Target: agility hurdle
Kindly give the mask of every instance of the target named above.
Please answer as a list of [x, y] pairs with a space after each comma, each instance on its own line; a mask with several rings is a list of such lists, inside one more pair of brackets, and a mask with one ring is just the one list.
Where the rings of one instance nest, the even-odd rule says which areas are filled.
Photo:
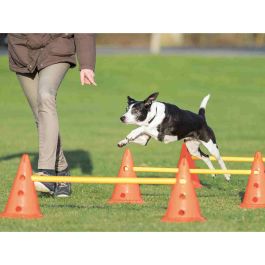
[[[225, 156], [221, 158], [224, 160], [222, 161], [229, 162], [253, 162], [254, 160], [254, 158], [252, 157], [233, 157]], [[216, 161], [216, 158], [212, 156], [209, 156], [209, 159], [212, 161]], [[192, 156], [192, 159], [195, 160], [202, 160], [196, 157]], [[263, 162], [265, 162], [265, 158], [262, 158]]]
[[[251, 170], [223, 170], [217, 169], [213, 170], [209, 169], [191, 169], [189, 170], [191, 174], [223, 174], [242, 175], [249, 175], [251, 172]], [[153, 167], [133, 167], [133, 170], [136, 172], [147, 172], [166, 173], [178, 173], [180, 169], [176, 168], [171, 168]], [[255, 171], [255, 174], [258, 174], [258, 171]]]
[[[85, 177], [75, 176], [44, 176], [32, 175], [31, 177], [32, 181], [37, 182], [35, 181], [44, 182], [65, 182], [72, 183], [95, 184], [138, 184], [169, 185], [176, 184], [176, 178], [130, 178], [108, 177], [98, 177], [100, 176], [93, 177], [83, 176]], [[202, 174], [226, 174], [249, 175], [251, 172], [251, 170], [218, 170], [196, 169], [189, 169], [190, 173], [197, 174], [195, 173]], [[132, 168], [137, 172], [155, 172], [172, 173], [176, 173], [179, 171], [178, 168], [174, 169], [175, 168], [160, 168], [138, 167]], [[256, 174], [260, 174], [257, 170], [252, 173]]]
[[32, 175], [31, 179], [35, 182], [37, 181], [40, 182], [65, 182], [72, 183], [93, 184], [140, 184], [165, 185], [169, 185], [176, 184], [176, 178], [130, 178], [108, 177], [91, 177], [83, 176], [85, 177], [75, 176], [68, 177], [48, 176], [44, 176]]

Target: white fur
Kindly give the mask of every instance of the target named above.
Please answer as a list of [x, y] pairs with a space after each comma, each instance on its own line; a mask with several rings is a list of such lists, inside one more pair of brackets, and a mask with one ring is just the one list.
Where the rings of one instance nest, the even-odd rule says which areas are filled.
[[[223, 170], [227, 170], [227, 169], [223, 160], [221, 156], [220, 155], [219, 149], [218, 149], [216, 144], [211, 140], [207, 142], [201, 141], [201, 142], [208, 150], [216, 159], [220, 166]], [[230, 174], [225, 174], [225, 179], [229, 181], [231, 176]]]
[[[135, 119], [131, 113], [132, 104], [129, 109], [124, 115], [126, 118], [125, 124], [135, 124], [142, 127], [139, 127], [135, 129], [128, 134], [125, 139], [121, 140], [118, 144], [119, 148], [120, 147], [124, 146], [130, 142], [133, 142], [138, 143], [137, 138], [145, 134], [152, 137], [157, 140], [158, 134], [157, 127], [163, 120], [165, 116], [165, 105], [162, 103], [158, 102], [154, 102], [152, 105], [150, 110], [145, 120], [146, 121], [139, 122], [135, 121]], [[149, 123], [151, 119], [152, 121], [153, 122]]]
[[[186, 141], [185, 142], [186, 146], [190, 154], [204, 161], [204, 162], [209, 168], [210, 169], [214, 170], [215, 169], [211, 162], [209, 158], [202, 155], [201, 154], [199, 151], [199, 147], [201, 143], [200, 141], [196, 140], [188, 140]], [[213, 177], [216, 175], [212, 174]]]
[[[158, 102], [154, 102], [151, 106], [151, 108], [147, 115], [146, 119], [143, 121], [136, 121], [135, 117], [131, 112], [134, 104], [130, 105], [130, 106], [127, 112], [123, 115], [125, 118], [125, 123], [128, 124], [134, 124], [140, 126], [146, 126], [155, 127], [159, 125], [161, 123], [165, 116], [165, 105], [162, 103]], [[149, 125], [149, 121], [152, 120], [153, 117], [154, 119]]]
[[[127, 112], [123, 115], [126, 118], [125, 123], [130, 124], [134, 124], [140, 126], [129, 133], [125, 139], [121, 140], [118, 144], [119, 147], [125, 146], [130, 142], [139, 143], [137, 144], [146, 145], [150, 137], [158, 140], [159, 133], [157, 127], [161, 124], [165, 117], [165, 104], [158, 102], [153, 102], [145, 120], [141, 122], [136, 121], [134, 115], [131, 114], [133, 103], [129, 108]], [[216, 144], [211, 140], [207, 142], [202, 141], [191, 138], [185, 138], [185, 143], [189, 151], [192, 155], [197, 157], [203, 160], [210, 169], [214, 169], [212, 163], [208, 157], [204, 156], [200, 153], [199, 148], [200, 144], [203, 144], [208, 150], [217, 160], [221, 168], [225, 170], [227, 169], [221, 157], [218, 149]], [[178, 136], [165, 135], [163, 142], [168, 143], [173, 142], [178, 140]], [[208, 101], [211, 95], [207, 95], [202, 101], [200, 107], [205, 109]], [[225, 173], [225, 178], [230, 181], [230, 175]]]
[[176, 141], [178, 141], [178, 137], [176, 136], [169, 135], [165, 135], [164, 137], [164, 141], [162, 141], [166, 144]]
[[130, 104], [128, 111], [123, 115], [125, 118], [125, 123], [128, 124], [135, 124], [136, 122], [135, 117], [136, 116], [132, 115], [131, 111], [134, 104], [132, 104], [131, 106]]
[[132, 141], [134, 143], [138, 144], [143, 145], [143, 146], [147, 144], [147, 143], [150, 138], [150, 136], [146, 134], [142, 134], [144, 135], [141, 135]]
[[[145, 120], [141, 122], [137, 122], [136, 124], [140, 126], [147, 126], [151, 128], [153, 127], [157, 127], [162, 122], [165, 117], [165, 105], [162, 103], [158, 102], [154, 102], [151, 106], [151, 108]], [[155, 117], [151, 123], [149, 125], [149, 121], [154, 117]]]
[[200, 105], [200, 108], [206, 109], [206, 104], [207, 106], [208, 101], [210, 98], [210, 94], [209, 94], [205, 97], [204, 97]]

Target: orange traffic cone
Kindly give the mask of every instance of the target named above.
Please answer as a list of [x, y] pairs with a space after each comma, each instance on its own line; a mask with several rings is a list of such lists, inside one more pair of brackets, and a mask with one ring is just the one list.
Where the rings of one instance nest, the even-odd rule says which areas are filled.
[[10, 194], [4, 212], [0, 213], [0, 217], [11, 218], [21, 218], [25, 219], [38, 218], [42, 217], [40, 210], [36, 191], [35, 190], [34, 184], [31, 179], [32, 171], [31, 163], [27, 154], [24, 154], [21, 159], [17, 174], [12, 186]]
[[[252, 164], [251, 173], [249, 177], [247, 186], [243, 201], [240, 206], [242, 208], [265, 208], [265, 183], [264, 164], [262, 158], [262, 156], [260, 152], [256, 152], [253, 163]], [[259, 171], [259, 174], [254, 174], [254, 171]]]
[[[186, 157], [188, 164], [190, 169], [195, 169], [196, 167], [195, 163], [190, 154], [185, 144], [182, 144], [182, 147], [179, 160], [178, 163], [178, 168], [180, 163], [180, 162], [183, 157]], [[203, 187], [200, 182], [198, 175], [199, 174], [191, 174], [192, 181], [193, 183], [195, 188], [201, 188]]]
[[[112, 196], [108, 203], [112, 204], [115, 203], [124, 203], [139, 204], [143, 203], [143, 198], [142, 200], [139, 184], [116, 184], [113, 191]], [[133, 169], [134, 165], [132, 155], [129, 149], [126, 149], [123, 156], [122, 161], [118, 175], [118, 177], [135, 178], [137, 178], [136, 174]]]
[[176, 179], [177, 181], [173, 188], [169, 201], [168, 208], [165, 215], [161, 221], [166, 222], [186, 222], [205, 221], [206, 219], [201, 215], [200, 210], [199, 204], [194, 187], [191, 179], [191, 175], [189, 172], [189, 168], [188, 163], [186, 158], [182, 158], [179, 167], [179, 171], [176, 175]]

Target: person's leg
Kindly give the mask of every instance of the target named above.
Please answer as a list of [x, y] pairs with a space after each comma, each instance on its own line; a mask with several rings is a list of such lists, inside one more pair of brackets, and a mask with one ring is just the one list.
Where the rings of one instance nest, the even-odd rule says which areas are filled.
[[[41, 105], [39, 101], [42, 97], [38, 97], [44, 91], [45, 93], [45, 87], [50, 88], [48, 90], [51, 94], [56, 96], [58, 88], [69, 66], [68, 64], [63, 64], [59, 67], [52, 68], [54, 69], [54, 78], [47, 70], [47, 74], [51, 75], [51, 81], [58, 78], [59, 82], [55, 80], [53, 85], [47, 81], [47, 85], [41, 86], [41, 93], [39, 93], [39, 84], [40, 78], [38, 73], [30, 74], [21, 74], [17, 73], [18, 79], [31, 108], [34, 115], [37, 127], [39, 123], [39, 105]], [[40, 174], [49, 175], [54, 175], [56, 170], [56, 175], [69, 175], [68, 166], [62, 150], [60, 136], [58, 135], [56, 150], [56, 157], [51, 170], [48, 166], [48, 168], [44, 168], [47, 170], [39, 170]], [[69, 196], [71, 189], [70, 184], [60, 183], [57, 184], [53, 183], [41, 183], [35, 182], [35, 186], [37, 191], [46, 192], [53, 194], [54, 192], [56, 196]], [[39, 153], [42, 158], [43, 156], [43, 151], [40, 147]], [[45, 78], [43, 78], [43, 79], [45, 83]], [[37, 168], [41, 169], [40, 167]], [[56, 111], [56, 105], [55, 108]]]
[[[39, 157], [38, 168], [41, 169], [56, 170], [60, 171], [66, 169], [68, 165], [62, 151], [60, 138], [58, 137], [59, 133], [59, 129], [58, 118], [56, 107], [56, 100], [57, 92], [61, 82], [70, 66], [68, 63], [60, 63], [49, 66], [45, 68], [39, 72], [39, 85], [37, 97], [38, 108], [39, 134]], [[54, 168], [57, 163], [58, 168]]]
[[38, 125], [38, 114], [37, 95], [39, 78], [38, 73], [28, 74], [24, 74], [16, 73], [17, 77], [29, 104], [33, 113], [37, 127]]
[[[21, 86], [30, 106], [34, 116], [37, 127], [38, 127], [38, 104], [37, 100], [38, 96], [39, 78], [39, 74], [38, 73], [30, 74], [23, 74], [17, 73], [17, 77]], [[57, 144], [56, 157], [55, 170], [58, 172], [64, 171], [67, 167], [68, 166], [64, 155], [61, 143], [60, 135], [59, 134]]]
[[[35, 74], [23, 74], [17, 73], [17, 77], [26, 97], [31, 108], [34, 116], [37, 127], [38, 129], [38, 106], [37, 99], [39, 83], [39, 76], [37, 72], [33, 73]], [[46, 183], [34, 182], [36, 190], [42, 192], [46, 192], [52, 194], [54, 193], [56, 185], [55, 183], [50, 183], [44, 182]], [[49, 172], [38, 172], [37, 174], [46, 175], [53, 174], [55, 173]]]
[[56, 173], [64, 171], [68, 169], [68, 164], [63, 151], [61, 139], [60, 135], [59, 134], [58, 139], [56, 152], [56, 156], [55, 169]]
[[[68, 63], [59, 63], [47, 67], [39, 72], [39, 86], [37, 98], [38, 105], [39, 135], [39, 158], [38, 167], [40, 171], [50, 170], [48, 172], [54, 171], [58, 176], [69, 175], [68, 166], [62, 150], [60, 137], [58, 137], [59, 133], [59, 125], [56, 107], [56, 98], [58, 89], [66, 73], [70, 66]], [[70, 183], [56, 183], [54, 190], [54, 195], [57, 197], [68, 197], [71, 192], [71, 187]]]

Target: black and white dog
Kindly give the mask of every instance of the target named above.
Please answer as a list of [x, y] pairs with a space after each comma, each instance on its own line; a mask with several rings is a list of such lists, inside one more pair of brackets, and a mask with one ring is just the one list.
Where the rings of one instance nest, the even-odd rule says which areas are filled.
[[[214, 169], [208, 155], [204, 154], [200, 149], [200, 144], [204, 145], [211, 155], [213, 155], [217, 160], [221, 168], [225, 170], [227, 169], [220, 155], [213, 130], [207, 125], [205, 114], [206, 105], [211, 95], [208, 95], [202, 100], [198, 114], [192, 112], [187, 110], [183, 110], [174, 105], [156, 101], [158, 93], [154, 93], [142, 101], [138, 101], [128, 96], [128, 106], [124, 115], [119, 119], [126, 124], [132, 124], [141, 126], [130, 132], [126, 137], [118, 143], [118, 147], [122, 147], [131, 142], [146, 146], [151, 137], [167, 144], [168, 143], [183, 139], [191, 155], [195, 156], [203, 160], [210, 169]], [[230, 180], [230, 174], [225, 174], [226, 180]]]

